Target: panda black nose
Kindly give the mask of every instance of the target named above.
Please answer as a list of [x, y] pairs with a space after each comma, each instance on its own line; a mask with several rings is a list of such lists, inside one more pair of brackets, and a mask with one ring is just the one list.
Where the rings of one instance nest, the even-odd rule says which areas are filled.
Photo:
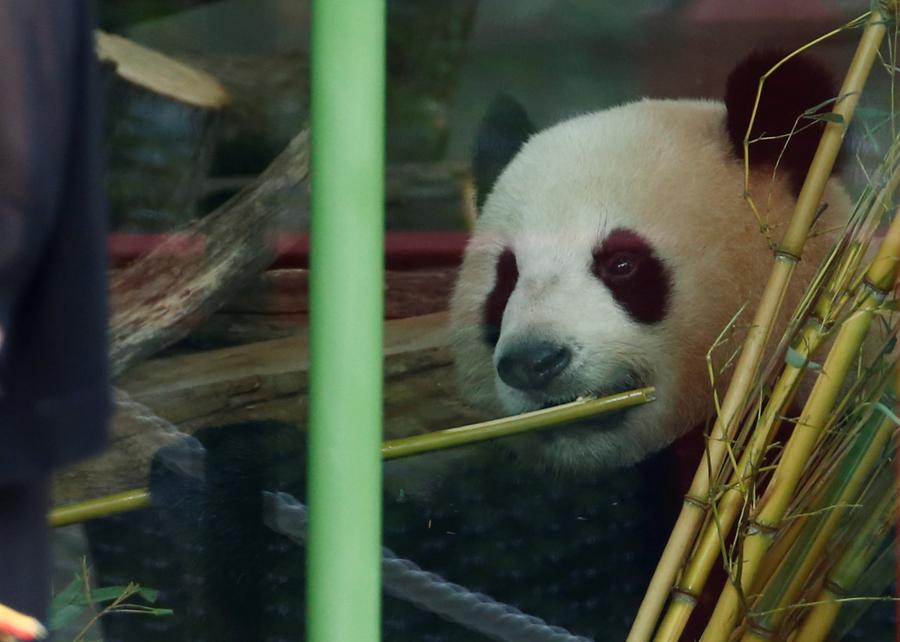
[[547, 342], [528, 342], [518, 344], [506, 350], [498, 362], [497, 369], [500, 378], [511, 387], [522, 390], [538, 390], [544, 388], [554, 379], [563, 372], [571, 360], [572, 354], [567, 347]]

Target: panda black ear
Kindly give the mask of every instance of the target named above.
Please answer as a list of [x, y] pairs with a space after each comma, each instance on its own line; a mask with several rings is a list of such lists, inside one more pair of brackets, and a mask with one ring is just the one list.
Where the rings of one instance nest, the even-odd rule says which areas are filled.
[[476, 205], [479, 211], [502, 171], [518, 152], [526, 141], [534, 132], [535, 128], [522, 105], [508, 95], [500, 95], [493, 100], [479, 126], [475, 143], [472, 163], [476, 192]]
[[[816, 150], [825, 123], [820, 115], [832, 112], [837, 90], [828, 71], [815, 61], [801, 55], [790, 59], [769, 76], [764, 84], [749, 140], [754, 141], [748, 149], [751, 165], [774, 165], [777, 161], [780, 171], [787, 171], [791, 178], [795, 192], [799, 191]], [[743, 159], [743, 142], [754, 106], [760, 77], [784, 57], [785, 51], [759, 51], [750, 55], [731, 72], [726, 85], [727, 130], [735, 155]], [[777, 137], [770, 140], [755, 140], [760, 137]]]

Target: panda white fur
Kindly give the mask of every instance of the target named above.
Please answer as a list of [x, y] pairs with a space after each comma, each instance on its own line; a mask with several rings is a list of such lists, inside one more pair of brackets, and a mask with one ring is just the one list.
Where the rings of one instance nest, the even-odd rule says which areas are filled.
[[[773, 251], [743, 196], [744, 176], [741, 148], [760, 76], [781, 57], [775, 53], [757, 53], [740, 64], [730, 75], [724, 101], [648, 99], [577, 117], [535, 134], [524, 110], [509, 98], [496, 100], [481, 126], [473, 161], [479, 218], [465, 255], [451, 305], [451, 335], [463, 397], [492, 416], [515, 414], [565, 402], [587, 395], [602, 395], [646, 385], [656, 387], [656, 402], [578, 426], [506, 440], [527, 461], [563, 470], [605, 470], [638, 462], [710, 418], [713, 405], [705, 355], [723, 329], [745, 303], [747, 321], [771, 270]], [[785, 138], [756, 142], [750, 148], [750, 190], [776, 242], [781, 238], [821, 132], [821, 124], [798, 116], [837, 95], [826, 72], [809, 60], [797, 59], [784, 66], [766, 83], [752, 138], [777, 136], [796, 130], [787, 145]], [[851, 205], [839, 179], [831, 178], [822, 200], [826, 205], [805, 248], [784, 307], [789, 312], [832, 242]], [[721, 391], [728, 376], [716, 381]]]

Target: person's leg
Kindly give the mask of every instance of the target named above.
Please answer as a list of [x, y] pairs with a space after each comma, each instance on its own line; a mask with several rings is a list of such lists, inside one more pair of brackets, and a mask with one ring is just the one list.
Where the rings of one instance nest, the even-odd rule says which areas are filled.
[[38, 619], [44, 621], [49, 600], [49, 530], [47, 522], [48, 494], [48, 483], [44, 480], [40, 481], [0, 487], [0, 603]]

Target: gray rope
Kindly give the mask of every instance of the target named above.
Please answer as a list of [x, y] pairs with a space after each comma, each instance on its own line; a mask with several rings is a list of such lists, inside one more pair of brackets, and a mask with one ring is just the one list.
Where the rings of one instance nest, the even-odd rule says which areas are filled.
[[[474, 631], [503, 642], [593, 642], [587, 638], [573, 635], [560, 627], [549, 625], [539, 618], [525, 614], [512, 606], [498, 602], [486, 595], [474, 592], [446, 580], [435, 574], [423, 570], [411, 561], [399, 557], [387, 548], [383, 548], [382, 579], [385, 591], [392, 596], [405, 600]], [[269, 526], [300, 544], [305, 544], [308, 518], [306, 506], [287, 493], [266, 493], [263, 498], [266, 504], [266, 519]]]

